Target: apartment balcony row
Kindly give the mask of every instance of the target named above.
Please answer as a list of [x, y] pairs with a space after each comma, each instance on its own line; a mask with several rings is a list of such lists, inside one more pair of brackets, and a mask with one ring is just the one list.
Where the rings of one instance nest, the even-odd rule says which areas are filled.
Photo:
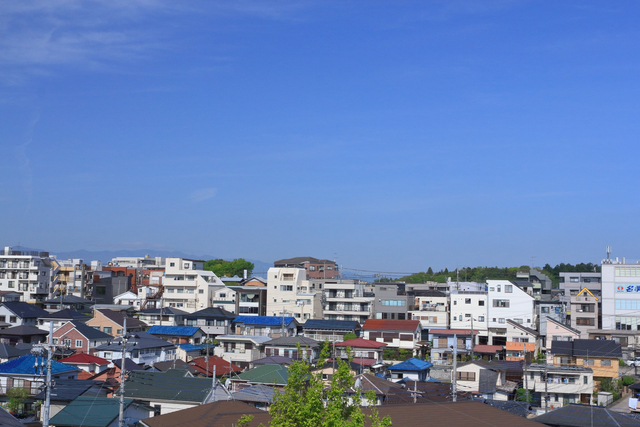
[[535, 392], [539, 392], [543, 393], [552, 391], [554, 393], [567, 393], [572, 394], [593, 393], [593, 381], [585, 384], [578, 378], [573, 382], [569, 383], [569, 382], [556, 381], [556, 379], [551, 379], [551, 378], [546, 381], [536, 381], [532, 385], [533, 381], [528, 380], [528, 388], [533, 390]]
[[363, 315], [369, 315], [371, 312], [370, 308], [354, 307], [327, 306], [325, 306], [324, 311], [325, 313], [340, 314], [352, 314], [360, 316]]
[[447, 307], [443, 305], [429, 304], [421, 304], [419, 305], [413, 305], [409, 307], [410, 312], [411, 311], [416, 311], [433, 312], [437, 312], [441, 313], [448, 312], [448, 308]]

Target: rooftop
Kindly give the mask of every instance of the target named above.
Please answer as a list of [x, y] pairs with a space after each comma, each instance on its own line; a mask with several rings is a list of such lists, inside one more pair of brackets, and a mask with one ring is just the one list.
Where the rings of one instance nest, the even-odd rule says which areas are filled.
[[164, 326], [154, 325], [146, 332], [153, 335], [166, 335], [179, 336], [190, 337], [196, 334], [201, 329], [196, 326]]
[[385, 347], [389, 344], [376, 341], [360, 338], [355, 338], [357, 339], [346, 340], [348, 341], [339, 342], [334, 345], [337, 347], [342, 347], [363, 348], [380, 348]]
[[420, 321], [416, 320], [402, 320], [380, 319], [367, 319], [363, 326], [363, 329], [368, 330], [389, 330], [408, 331], [415, 332], [420, 326]]
[[287, 326], [294, 321], [297, 325], [297, 322], [294, 317], [287, 316], [283, 317], [275, 316], [237, 316], [233, 322], [234, 324], [239, 323], [247, 324], [252, 325], [275, 326], [281, 326], [284, 322]]

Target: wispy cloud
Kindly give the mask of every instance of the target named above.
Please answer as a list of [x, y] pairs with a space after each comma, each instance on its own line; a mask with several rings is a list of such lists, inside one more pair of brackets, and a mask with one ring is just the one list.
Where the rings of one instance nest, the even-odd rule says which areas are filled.
[[193, 202], [198, 203], [203, 201], [214, 197], [217, 193], [217, 189], [215, 188], [205, 188], [197, 190], [193, 191], [190, 195], [190, 198]]

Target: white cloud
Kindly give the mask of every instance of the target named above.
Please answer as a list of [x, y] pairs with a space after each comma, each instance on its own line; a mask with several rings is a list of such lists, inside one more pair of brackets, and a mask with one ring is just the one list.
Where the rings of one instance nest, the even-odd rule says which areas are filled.
[[216, 194], [218, 189], [214, 188], [204, 188], [197, 190], [193, 191], [190, 195], [191, 200], [196, 203], [198, 203], [208, 199], [213, 198]]

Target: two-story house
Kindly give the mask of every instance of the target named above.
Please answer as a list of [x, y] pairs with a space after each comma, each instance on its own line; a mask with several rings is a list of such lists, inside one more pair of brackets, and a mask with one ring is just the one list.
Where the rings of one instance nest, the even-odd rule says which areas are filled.
[[506, 346], [506, 360], [511, 361], [530, 361], [535, 358], [536, 354], [539, 349], [539, 336], [538, 332], [519, 323], [514, 322], [513, 320], [507, 319], [506, 324], [507, 328], [506, 335], [507, 339]]
[[40, 328], [46, 331], [50, 330], [51, 325], [53, 326], [53, 330], [57, 329], [68, 322], [75, 321], [86, 323], [91, 317], [72, 309], [67, 308], [62, 310], [57, 311], [44, 316], [40, 317], [38, 322]]
[[102, 331], [114, 337], [122, 336], [125, 319], [126, 319], [126, 332], [134, 332], [143, 331], [147, 329], [146, 323], [138, 319], [127, 316], [125, 312], [106, 309], [96, 309], [94, 312], [94, 317], [86, 322], [87, 325], [91, 327]]
[[230, 334], [232, 321], [238, 316], [228, 311], [217, 307], [210, 307], [191, 313], [185, 314], [183, 317], [185, 326], [198, 326], [207, 335], [213, 338], [218, 335]]
[[604, 378], [612, 378], [617, 379], [619, 376], [619, 360], [622, 356], [621, 345], [611, 340], [583, 339], [579, 339], [572, 341], [552, 341], [551, 350], [547, 352], [547, 363], [556, 366], [567, 365], [587, 367], [593, 370], [593, 377], [599, 387], [599, 381]]
[[469, 355], [473, 349], [472, 337], [478, 334], [478, 330], [462, 329], [431, 329], [429, 335], [430, 341], [432, 342], [431, 355], [431, 362], [436, 365], [449, 364], [453, 362], [454, 349], [458, 357], [462, 355]]
[[387, 343], [361, 338], [357, 338], [340, 342], [336, 342], [334, 345], [336, 357], [345, 360], [351, 358], [355, 360], [362, 361], [362, 363], [369, 362], [369, 365], [375, 369], [379, 365], [383, 363], [383, 350], [387, 347]]
[[214, 355], [222, 358], [242, 368], [247, 368], [252, 361], [259, 359], [264, 356], [264, 344], [272, 339], [267, 336], [237, 335], [221, 335], [216, 338], [219, 344], [214, 350]]
[[558, 321], [551, 317], [544, 318], [544, 320], [546, 335], [542, 337], [541, 349], [548, 351], [551, 347], [553, 341], [572, 341], [581, 338], [581, 332], [563, 323]]
[[418, 347], [418, 343], [421, 339], [421, 328], [420, 321], [414, 320], [371, 319], [368, 319], [363, 326], [364, 339], [387, 343], [389, 348], [404, 349], [413, 351]]
[[578, 366], [560, 366], [531, 364], [527, 369], [522, 385], [529, 390], [535, 406], [539, 407], [543, 411], [560, 408], [568, 404], [580, 403], [588, 405], [593, 404], [593, 394], [594, 388], [593, 371], [590, 367]]
[[107, 343], [112, 339], [112, 335], [91, 327], [80, 321], [70, 321], [53, 331], [53, 343], [63, 345], [79, 354], [91, 354], [95, 353], [97, 347]]
[[361, 333], [361, 326], [357, 321], [351, 320], [336, 320], [314, 319], [308, 319], [302, 326], [302, 332], [304, 336], [311, 338], [317, 341], [328, 341], [332, 342], [341, 341], [344, 339], [345, 334], [352, 333], [358, 337]]
[[[479, 395], [486, 399], [506, 401], [513, 395], [517, 387], [517, 383], [509, 379], [508, 373], [509, 369], [508, 365], [497, 362], [487, 362], [476, 360], [458, 365], [456, 372], [456, 386], [459, 391], [464, 392], [469, 392], [475, 395]], [[520, 368], [520, 379], [523, 371]]]
[[164, 307], [160, 308], [151, 308], [140, 311], [137, 316], [140, 320], [151, 326], [157, 325], [164, 326], [180, 326], [184, 325], [184, 318], [188, 313], [180, 309], [172, 307]]
[[0, 322], [9, 323], [11, 327], [20, 326], [32, 326], [37, 327], [39, 323], [38, 319], [49, 314], [48, 312], [36, 306], [36, 305], [24, 302], [5, 302], [0, 305]]
[[[174, 360], [176, 355], [176, 345], [158, 338], [145, 332], [130, 332], [126, 345], [125, 352], [125, 358], [130, 358], [135, 364], [150, 365], [154, 363], [170, 360]], [[123, 344], [120, 337], [110, 342], [97, 347], [95, 355], [110, 361], [114, 362], [122, 359]]]
[[293, 360], [304, 360], [308, 362], [318, 358], [319, 354], [320, 342], [303, 336], [295, 336], [293, 337], [280, 337], [264, 342], [264, 351], [267, 357], [272, 356], [280, 356], [287, 357]]
[[152, 335], [175, 344], [190, 344], [197, 345], [201, 343], [205, 336], [204, 332], [197, 326], [162, 326], [154, 325], [146, 332]]
[[237, 316], [232, 323], [232, 329], [236, 335], [247, 335], [264, 336], [274, 338], [285, 336], [293, 336], [297, 335], [297, 329], [299, 324], [294, 317], [284, 316]]

